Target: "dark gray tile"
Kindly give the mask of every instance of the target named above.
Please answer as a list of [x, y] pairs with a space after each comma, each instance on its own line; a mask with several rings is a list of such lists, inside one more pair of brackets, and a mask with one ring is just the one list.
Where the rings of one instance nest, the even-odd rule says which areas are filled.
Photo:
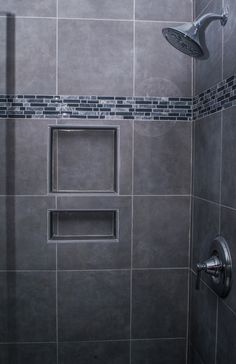
[[65, 343], [59, 344], [59, 360], [60, 364], [112, 364], [129, 364], [129, 343], [127, 340], [126, 342], [118, 341], [116, 342], [109, 341], [105, 342], [91, 342], [69, 343]]
[[47, 210], [55, 206], [54, 199], [49, 197], [16, 197], [11, 196], [7, 197], [0, 197], [0, 217], [2, 222], [0, 226], [0, 236], [1, 234], [0, 248], [1, 252], [0, 257], [0, 269], [5, 270], [35, 270], [55, 269], [56, 265], [56, 254], [55, 245], [51, 245], [47, 244]]
[[108, 21], [74, 20], [59, 20], [59, 94], [106, 95], [110, 95], [123, 96], [132, 95], [132, 79], [133, 75], [132, 71], [133, 49], [133, 27], [132, 22]]
[[[201, 200], [196, 198], [193, 202], [192, 219], [192, 226], [193, 230], [192, 241], [192, 269], [196, 270], [196, 264], [205, 260], [209, 258], [210, 250], [211, 243], [214, 239], [219, 233], [219, 217], [220, 209], [218, 205]], [[209, 281], [208, 276], [202, 273], [202, 279]]]
[[215, 294], [210, 291], [203, 283], [200, 290], [195, 290], [195, 277], [192, 273], [192, 285], [190, 307], [191, 307], [190, 326], [190, 335], [192, 344], [195, 350], [200, 354], [203, 361], [208, 364], [214, 364], [215, 362], [216, 327], [217, 298]]
[[135, 54], [136, 56], [135, 95], [140, 96], [163, 96], [172, 97], [191, 96], [191, 59], [171, 46], [165, 39], [162, 34], [162, 28], [170, 26], [175, 26], [178, 24], [168, 23], [164, 23], [140, 22], [136, 24], [136, 33], [135, 37], [136, 41], [136, 47]]
[[136, 18], [139, 19], [148, 20], [171, 21], [178, 21], [182, 22], [187, 21], [192, 21], [192, 0], [182, 0], [178, 1], [178, 7], [175, 1], [169, 0], [162, 0], [158, 1], [154, 0], [136, 0]]
[[62, 17], [94, 18], [107, 19], [105, 18], [114, 19], [133, 19], [133, 0], [122, 0], [118, 1], [110, 0], [103, 0], [98, 2], [97, 0], [64, 0], [59, 0], [59, 16]]
[[234, 363], [236, 362], [236, 343], [235, 339], [236, 325], [236, 315], [231, 312], [221, 301], [219, 304], [219, 312], [218, 331], [217, 360], [217, 364]]
[[75, 243], [64, 243], [58, 244], [58, 265], [59, 269], [97, 269], [120, 268], [130, 268], [130, 252], [131, 230], [131, 197], [94, 197], [58, 197], [58, 209], [66, 209], [105, 210], [109, 209], [119, 210], [119, 233], [118, 242], [108, 242], [104, 241], [91, 243], [87, 242]]
[[44, 342], [55, 341], [56, 337], [56, 281], [55, 273], [43, 272], [10, 272], [6, 273], [0, 272], [0, 319], [1, 323], [0, 330], [0, 338], [1, 342]]
[[56, 344], [0, 344], [0, 360], [1, 364], [23, 364], [27, 363], [34, 364], [57, 364], [56, 355]]
[[223, 111], [223, 129], [222, 152], [222, 203], [229, 206], [236, 208], [236, 162], [234, 157], [236, 152], [235, 140], [236, 134], [236, 125], [235, 127], [236, 115], [235, 117], [236, 107]]
[[211, 0], [196, 0], [198, 1], [194, 1], [194, 18], [198, 17], [203, 12], [205, 7], [208, 5]]
[[133, 270], [133, 293], [132, 304], [133, 308], [132, 317], [132, 337], [137, 339], [148, 338], [164, 338], [183, 337], [186, 335], [187, 317], [187, 271], [183, 270]]
[[59, 340], [63, 341], [112, 340], [129, 338], [130, 330], [129, 326], [130, 322], [129, 314], [130, 304], [130, 275], [129, 271], [88, 271], [86, 272], [59, 272], [58, 277], [58, 312]]
[[[205, 42], [207, 47], [207, 51], [205, 51], [205, 57], [195, 60], [195, 78], [194, 84], [195, 95], [210, 87], [222, 80], [222, 41], [223, 27], [219, 21], [214, 21], [209, 25], [205, 31]], [[216, 0], [214, 1], [210, 1], [202, 14], [209, 13], [213, 13], [222, 14], [222, 0]]]
[[15, 0], [8, 0], [7, 3], [3, 0], [0, 0], [0, 6], [2, 10], [2, 11], [6, 12], [11, 13], [17, 16], [25, 16], [46, 17], [55, 17], [56, 15], [56, 0], [45, 0], [39, 1], [25, 0], [21, 1]]
[[[36, 18], [17, 18], [10, 22], [8, 28], [9, 32], [8, 36], [16, 40], [11, 45], [12, 48], [8, 55], [8, 59], [10, 71], [8, 75], [8, 93], [29, 94], [55, 94], [56, 90], [56, 19]], [[6, 93], [5, 78], [4, 74], [0, 82], [0, 93]], [[5, 41], [5, 34], [1, 32], [0, 39], [0, 44], [3, 45]], [[5, 52], [2, 52], [0, 59], [0, 64], [4, 63]], [[1, 18], [0, 21], [6, 22], [4, 18]]]
[[191, 127], [190, 123], [181, 122], [177, 123], [165, 121], [156, 123], [146, 121], [135, 123], [134, 158], [134, 194], [189, 194], [190, 188], [190, 182], [191, 136]]
[[185, 362], [186, 352], [186, 344], [185, 340], [178, 339], [166, 340], [144, 340], [132, 341], [131, 345], [132, 349], [132, 364], [141, 364], [145, 363], [150, 364], [182, 364]]
[[[48, 154], [47, 150], [48, 140], [48, 120], [23, 120], [17, 119], [15, 120], [10, 119], [6, 120], [2, 120], [0, 124], [0, 161], [1, 165], [0, 178], [0, 194], [9, 195], [45, 195], [47, 192], [47, 164]], [[52, 119], [51, 124], [55, 123]]]
[[233, 0], [226, 0], [225, 3], [225, 7], [227, 7], [229, 12], [229, 16], [228, 21], [226, 25], [223, 30], [223, 47], [224, 45], [223, 54], [223, 78], [230, 76], [236, 72], [235, 57], [236, 59], [236, 50], [234, 46], [232, 46], [236, 41], [236, 26], [235, 22], [236, 12], [236, 2]]
[[225, 302], [236, 312], [236, 288], [234, 283], [236, 271], [235, 265], [236, 263], [236, 246], [235, 242], [236, 238], [236, 211], [226, 208], [222, 208], [221, 211], [221, 234], [226, 240], [228, 244], [231, 255], [232, 261], [232, 286], [228, 296], [225, 298]]
[[195, 122], [195, 143], [193, 175], [194, 177], [194, 194], [198, 196], [212, 201], [219, 202], [220, 196], [220, 175], [221, 153], [221, 113], [218, 113], [199, 120]]
[[188, 263], [189, 228], [189, 211], [190, 203], [188, 197], [160, 197], [147, 196], [143, 197], [134, 197], [134, 245], [133, 249], [134, 253], [133, 262], [133, 266], [138, 268], [143, 267], [149, 267], [153, 268], [164, 267], [187, 267]]
[[118, 134], [119, 134], [117, 150], [118, 154], [117, 157], [118, 161], [117, 172], [117, 191], [119, 194], [123, 194], [127, 195], [131, 194], [132, 168], [132, 122], [128, 120], [83, 120], [79, 121], [74, 119], [67, 120], [63, 119], [64, 120], [58, 120], [58, 123], [67, 126], [80, 127], [84, 126], [89, 127], [113, 127], [118, 129]]
[[204, 364], [200, 356], [192, 346], [193, 345], [190, 345], [188, 357], [188, 364]]

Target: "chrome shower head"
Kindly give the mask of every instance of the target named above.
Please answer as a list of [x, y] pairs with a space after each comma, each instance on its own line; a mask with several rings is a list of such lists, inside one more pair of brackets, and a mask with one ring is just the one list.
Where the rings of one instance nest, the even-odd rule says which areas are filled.
[[180, 51], [192, 57], [198, 58], [204, 56], [204, 46], [201, 40], [201, 35], [210, 22], [214, 20], [220, 20], [222, 25], [226, 24], [228, 16], [225, 12], [223, 15], [219, 15], [210, 13], [211, 14], [206, 14], [201, 17], [196, 21], [192, 23], [186, 23], [176, 27], [172, 27], [164, 28], [162, 32], [167, 41], [173, 46]]

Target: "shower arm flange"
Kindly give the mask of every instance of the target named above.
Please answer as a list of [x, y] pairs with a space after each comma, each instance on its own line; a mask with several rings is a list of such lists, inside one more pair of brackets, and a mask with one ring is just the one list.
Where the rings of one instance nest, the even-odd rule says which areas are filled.
[[194, 26], [198, 29], [206, 28], [211, 22], [216, 20], [220, 20], [222, 26], [224, 26], [227, 22], [228, 18], [228, 14], [226, 12], [221, 15], [215, 14], [216, 13], [211, 13], [205, 14], [199, 18], [199, 19], [194, 22]]

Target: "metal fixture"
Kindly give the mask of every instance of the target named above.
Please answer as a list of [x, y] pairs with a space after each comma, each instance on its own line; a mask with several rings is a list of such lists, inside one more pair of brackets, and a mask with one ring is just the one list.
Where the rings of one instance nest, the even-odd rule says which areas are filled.
[[176, 27], [171, 27], [163, 28], [162, 32], [167, 41], [173, 46], [180, 51], [192, 57], [203, 57], [205, 53], [204, 50], [205, 46], [204, 43], [204, 31], [211, 21], [220, 20], [222, 26], [226, 25], [228, 18], [228, 14], [229, 13], [225, 12], [221, 15], [210, 13], [206, 14], [202, 16], [194, 22], [188, 22]]
[[210, 258], [202, 262], [197, 264], [197, 270], [196, 289], [200, 288], [201, 273], [204, 272], [208, 274], [211, 278], [211, 285], [213, 290], [221, 297], [226, 297], [230, 291], [231, 285], [232, 266], [232, 262], [230, 253], [228, 245], [226, 241], [222, 236], [218, 236], [212, 241], [210, 249]]

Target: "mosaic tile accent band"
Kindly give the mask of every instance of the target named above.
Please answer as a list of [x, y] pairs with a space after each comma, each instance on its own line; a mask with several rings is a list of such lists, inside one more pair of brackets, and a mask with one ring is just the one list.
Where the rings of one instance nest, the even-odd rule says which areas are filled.
[[229, 108], [236, 105], [236, 74], [230, 77], [215, 85], [214, 86], [193, 98], [193, 119], [195, 120], [206, 116], [225, 109]]
[[201, 93], [193, 98], [143, 97], [79, 96], [61, 96], [39, 95], [0, 95], [0, 118], [70, 118], [93, 119], [127, 119], [150, 120], [160, 120], [189, 121], [201, 118], [219, 111], [236, 105], [236, 76], [235, 74]]
[[21, 95], [14, 95], [6, 96], [2, 95], [0, 98], [0, 118], [71, 118], [114, 119], [118, 119], [177, 120], [192, 120], [192, 98], [177, 98], [155, 97], [111, 97], [89, 96], [55, 96]]

